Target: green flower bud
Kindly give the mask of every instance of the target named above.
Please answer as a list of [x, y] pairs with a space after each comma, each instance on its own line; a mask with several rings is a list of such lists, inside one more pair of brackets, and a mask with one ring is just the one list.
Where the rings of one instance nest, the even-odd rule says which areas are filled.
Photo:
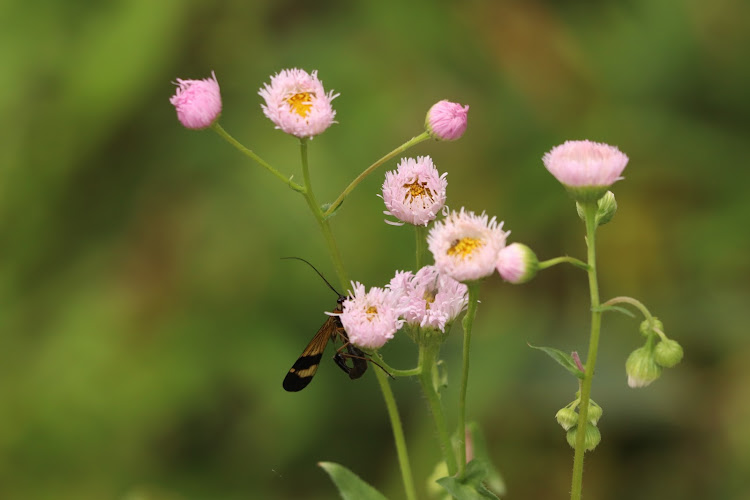
[[[595, 425], [588, 423], [586, 427], [584, 442], [585, 450], [588, 451], [592, 451], [601, 441], [601, 434], [599, 430]], [[577, 427], [574, 427], [567, 432], [566, 438], [569, 445], [573, 448], [575, 448], [577, 431]]]
[[[611, 221], [617, 209], [617, 204], [614, 195], [611, 191], [607, 191], [597, 202], [597, 212], [595, 217], [596, 225], [598, 226], [603, 225]], [[581, 220], [585, 220], [585, 215], [582, 206], [577, 201], [576, 206], [577, 212]]]
[[644, 387], [660, 377], [662, 368], [655, 362], [653, 353], [648, 348], [644, 346], [633, 351], [629, 356], [626, 362], [626, 372], [628, 376], [628, 385], [632, 388]]
[[576, 425], [578, 421], [578, 413], [574, 410], [566, 406], [558, 411], [555, 417], [557, 421], [562, 428], [567, 431]]
[[679, 343], [671, 339], [665, 339], [657, 344], [654, 350], [654, 358], [656, 363], [664, 367], [669, 368], [673, 367], [679, 363], [683, 357], [683, 350]]
[[587, 415], [588, 420], [591, 424], [596, 425], [601, 417], [603, 413], [603, 409], [596, 403], [592, 400], [590, 400], [589, 407]]
[[650, 336], [652, 333], [654, 328], [658, 329], [663, 332], [664, 328], [663, 323], [656, 317], [652, 317], [652, 322], [645, 320], [640, 324], [639, 329], [642, 335], [646, 337]]

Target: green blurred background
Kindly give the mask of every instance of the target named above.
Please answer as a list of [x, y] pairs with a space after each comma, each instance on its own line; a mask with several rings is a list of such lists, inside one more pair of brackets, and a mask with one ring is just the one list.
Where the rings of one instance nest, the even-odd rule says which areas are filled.
[[[273, 128], [260, 112], [258, 88], [282, 68], [316, 69], [327, 88], [342, 93], [334, 102], [339, 123], [310, 143], [311, 169], [319, 200], [330, 202], [359, 171], [421, 130], [426, 109], [443, 97], [471, 105], [468, 131], [457, 143], [420, 143], [409, 155], [431, 155], [440, 170], [449, 172], [449, 204], [497, 215], [512, 232], [511, 240], [526, 242], [543, 258], [584, 254], [583, 228], [566, 193], [541, 165], [541, 155], [564, 140], [586, 138], [618, 145], [631, 158], [623, 180], [614, 187], [620, 208], [614, 221], [599, 232], [601, 296], [631, 295], [644, 301], [685, 348], [685, 360], [647, 389], [628, 389], [623, 361], [640, 343], [637, 319], [606, 315], [593, 396], [604, 408], [601, 445], [588, 458], [584, 480], [586, 499], [750, 499], [750, 346], [747, 340], [750, 206], [747, 149], [750, 132], [750, 4], [741, 0], [509, 2], [185, 1], [7, 1], [0, 5], [0, 496], [4, 499], [110, 499], [145, 500], [336, 499], [336, 491], [316, 461], [343, 462], [394, 500], [403, 497], [384, 404], [371, 373], [354, 383], [326, 360], [312, 386], [297, 395], [283, 392], [280, 381], [336, 299], [312, 271], [281, 256], [304, 256], [336, 279], [323, 241], [302, 199], [213, 134], [182, 129], [169, 102], [175, 78], [203, 78], [215, 70], [223, 92], [225, 129], [286, 173], [301, 178], [296, 141]], [[491, 279], [484, 284], [473, 344], [468, 416], [480, 422], [513, 499], [567, 499], [573, 455], [553, 415], [574, 397], [576, 382], [526, 342], [585, 352], [588, 334], [587, 283], [581, 271], [559, 265], [519, 288]], [[413, 267], [413, 233], [384, 224], [378, 187], [394, 161], [359, 185], [332, 222], [349, 275], [371, 286], [385, 284], [395, 270]], [[394, 381], [420, 492], [438, 454], [433, 427], [415, 380]], [[446, 401], [456, 401], [461, 327], [456, 327], [443, 352], [452, 381]], [[390, 343], [383, 352], [393, 366], [413, 367], [416, 350], [403, 337]]]

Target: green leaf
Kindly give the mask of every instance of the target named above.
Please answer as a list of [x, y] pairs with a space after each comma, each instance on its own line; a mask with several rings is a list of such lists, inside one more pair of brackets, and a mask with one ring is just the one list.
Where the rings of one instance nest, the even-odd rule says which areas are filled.
[[459, 479], [455, 477], [445, 477], [436, 481], [451, 494], [457, 500], [499, 500], [497, 496], [482, 484], [488, 474], [488, 466], [483, 460], [475, 459], [467, 464], [466, 473], [463, 479]]
[[609, 306], [601, 306], [592, 310], [595, 312], [610, 312], [608, 311], [618, 312], [626, 315], [632, 318], [636, 317], [634, 313], [627, 309], [623, 307], [611, 305]]
[[506, 492], [506, 486], [502, 477], [499, 471], [490, 460], [489, 454], [485, 438], [479, 426], [476, 422], [471, 422], [467, 425], [467, 429], [470, 434], [473, 451], [473, 456], [485, 464], [487, 474], [483, 482], [492, 491], [499, 495], [504, 495]]
[[579, 379], [584, 379], [584, 372], [581, 371], [575, 363], [570, 355], [557, 349], [546, 347], [539, 347], [529, 344], [528, 344], [531, 348], [543, 351], [567, 370]]
[[388, 500], [383, 495], [348, 469], [341, 465], [330, 462], [320, 462], [317, 464], [327, 472], [337, 487], [341, 496], [345, 500]]

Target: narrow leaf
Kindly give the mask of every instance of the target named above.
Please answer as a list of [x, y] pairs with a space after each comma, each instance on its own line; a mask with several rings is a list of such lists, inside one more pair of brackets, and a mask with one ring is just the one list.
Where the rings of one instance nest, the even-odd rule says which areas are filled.
[[343, 500], [388, 500], [383, 495], [348, 469], [341, 465], [330, 462], [320, 462], [317, 464], [327, 472], [338, 489]]
[[634, 313], [627, 309], [623, 307], [611, 305], [609, 306], [601, 306], [597, 308], [593, 308], [594, 312], [607, 312], [609, 311], [618, 312], [628, 316], [632, 318], [636, 317]]
[[560, 350], [548, 347], [539, 347], [529, 344], [528, 344], [531, 348], [543, 351], [567, 370], [579, 379], [584, 379], [584, 373], [578, 368], [570, 355]]

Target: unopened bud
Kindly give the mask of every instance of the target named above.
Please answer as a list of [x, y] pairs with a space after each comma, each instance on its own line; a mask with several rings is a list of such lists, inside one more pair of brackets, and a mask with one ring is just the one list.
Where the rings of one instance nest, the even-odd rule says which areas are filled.
[[603, 413], [603, 409], [596, 403], [592, 400], [590, 400], [589, 407], [587, 415], [588, 420], [591, 424], [596, 425], [601, 417]]
[[664, 367], [669, 368], [673, 367], [679, 363], [683, 357], [683, 350], [679, 343], [671, 339], [665, 339], [657, 344], [654, 350], [654, 358], [656, 363]]
[[642, 321], [639, 327], [641, 334], [646, 337], [650, 336], [655, 328], [663, 332], [664, 328], [663, 324], [657, 317], [652, 317], [651, 321], [647, 320]]
[[574, 410], [566, 406], [558, 411], [555, 416], [556, 420], [563, 429], [567, 431], [573, 427], [578, 423], [578, 413]]
[[[585, 431], [584, 446], [586, 451], [592, 451], [601, 441], [601, 434], [599, 430], [595, 425], [588, 423]], [[574, 449], [576, 444], [577, 427], [574, 427], [567, 432], [566, 438], [569, 445]]]
[[[597, 200], [597, 210], [595, 220], [597, 226], [603, 225], [611, 221], [617, 209], [617, 205], [615, 197], [611, 191], [607, 191], [603, 196]], [[577, 212], [581, 220], [585, 220], [583, 208], [580, 203], [576, 203]]]
[[626, 372], [628, 376], [628, 385], [632, 388], [644, 387], [660, 377], [662, 368], [655, 362], [653, 354], [648, 348], [644, 346], [633, 351], [629, 356], [626, 362]]
[[535, 254], [528, 246], [518, 243], [513, 243], [503, 248], [499, 253], [496, 267], [500, 275], [504, 281], [514, 284], [521, 284], [530, 281], [537, 273], [539, 266], [538, 258]]

